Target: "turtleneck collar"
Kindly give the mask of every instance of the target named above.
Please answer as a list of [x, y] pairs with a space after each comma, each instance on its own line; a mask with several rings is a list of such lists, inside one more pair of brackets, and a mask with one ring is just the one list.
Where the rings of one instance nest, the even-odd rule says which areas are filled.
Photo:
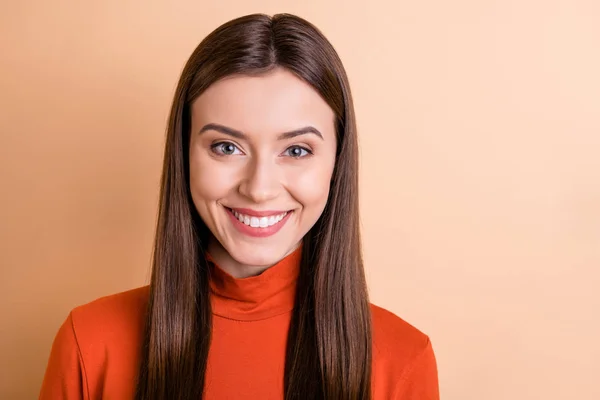
[[210, 273], [211, 304], [213, 314], [227, 318], [242, 321], [253, 321], [265, 319], [289, 312], [293, 309], [295, 300], [296, 282], [299, 274], [302, 246], [300, 246], [276, 264], [267, 269], [258, 275], [245, 278], [236, 278], [220, 268], [207, 253], [207, 260], [209, 261]]

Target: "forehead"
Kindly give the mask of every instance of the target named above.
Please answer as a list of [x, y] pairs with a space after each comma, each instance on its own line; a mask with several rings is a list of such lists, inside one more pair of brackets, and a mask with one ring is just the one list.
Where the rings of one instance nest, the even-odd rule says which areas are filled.
[[242, 75], [228, 77], [213, 84], [192, 103], [192, 125], [197, 129], [199, 124], [219, 123], [249, 134], [276, 134], [310, 125], [318, 129], [325, 135], [334, 135], [334, 113], [329, 106], [311, 86], [285, 69], [279, 68], [258, 77]]

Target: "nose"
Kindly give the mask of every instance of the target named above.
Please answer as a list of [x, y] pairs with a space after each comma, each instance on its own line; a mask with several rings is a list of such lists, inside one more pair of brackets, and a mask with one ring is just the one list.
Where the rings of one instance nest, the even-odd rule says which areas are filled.
[[277, 197], [281, 187], [278, 170], [276, 165], [268, 160], [261, 160], [256, 158], [247, 164], [245, 175], [239, 187], [239, 192], [244, 196], [256, 203], [264, 203]]

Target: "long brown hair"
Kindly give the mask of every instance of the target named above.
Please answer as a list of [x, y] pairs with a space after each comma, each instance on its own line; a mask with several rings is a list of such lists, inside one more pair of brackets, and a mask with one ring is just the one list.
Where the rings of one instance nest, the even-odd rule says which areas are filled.
[[232, 20], [217, 28], [202, 41], [186, 63], [176, 90], [168, 124], [164, 160], [146, 327], [135, 399], [202, 399], [211, 332], [208, 265], [205, 256], [209, 232], [195, 209], [189, 189], [190, 104], [214, 82], [232, 74], [258, 75], [278, 67], [287, 69], [312, 86], [332, 108], [336, 117], [337, 153], [328, 202], [322, 215], [305, 237], [300, 272], [287, 344], [284, 379], [285, 399], [371, 399], [371, 315], [363, 267], [358, 216], [358, 155], [356, 125], [349, 83], [343, 66], [334, 48], [316, 27], [299, 17], [287, 14], [269, 15], [253, 14]]

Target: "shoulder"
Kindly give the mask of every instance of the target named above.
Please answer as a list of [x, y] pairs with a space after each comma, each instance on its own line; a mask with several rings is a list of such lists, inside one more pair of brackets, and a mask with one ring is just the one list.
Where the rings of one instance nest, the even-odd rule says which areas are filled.
[[[377, 386], [385, 388], [385, 393], [396, 392], [405, 389], [410, 382], [420, 381], [420, 390], [437, 391], [437, 366], [431, 342], [428, 335], [390, 311], [371, 303], [373, 338], [373, 353], [374, 373]], [[428, 395], [418, 398], [436, 398]]]
[[102, 297], [73, 309], [70, 316], [73, 330], [82, 352], [92, 349], [97, 349], [110, 345], [114, 347], [126, 343], [130, 344], [134, 341], [139, 341], [144, 328], [146, 309], [149, 297], [149, 285]]
[[72, 310], [73, 314], [82, 317], [92, 316], [97, 317], [114, 317], [115, 313], [120, 314], [128, 314], [137, 312], [147, 304], [149, 293], [149, 286], [143, 286], [137, 288], [101, 297], [87, 303], [77, 306]]
[[131, 383], [135, 381], [137, 366], [143, 335], [146, 311], [149, 295], [149, 286], [135, 289], [103, 297], [77, 307], [72, 310], [60, 328], [53, 343], [41, 390], [40, 399], [72, 398], [94, 398], [109, 397], [110, 390], [125, 390], [129, 393], [133, 391]]
[[76, 307], [71, 312], [74, 324], [76, 329], [86, 329], [90, 324], [97, 328], [102, 328], [102, 326], [109, 326], [114, 327], [123, 324], [131, 324], [131, 319], [136, 319], [143, 318], [148, 301], [149, 295], [149, 285], [122, 292], [101, 297], [90, 302]]
[[397, 356], [399, 352], [408, 357], [413, 356], [423, 351], [429, 344], [429, 337], [420, 330], [395, 314], [377, 305], [371, 304], [371, 308], [373, 327], [373, 333], [374, 339], [378, 348], [383, 351], [393, 351]]

